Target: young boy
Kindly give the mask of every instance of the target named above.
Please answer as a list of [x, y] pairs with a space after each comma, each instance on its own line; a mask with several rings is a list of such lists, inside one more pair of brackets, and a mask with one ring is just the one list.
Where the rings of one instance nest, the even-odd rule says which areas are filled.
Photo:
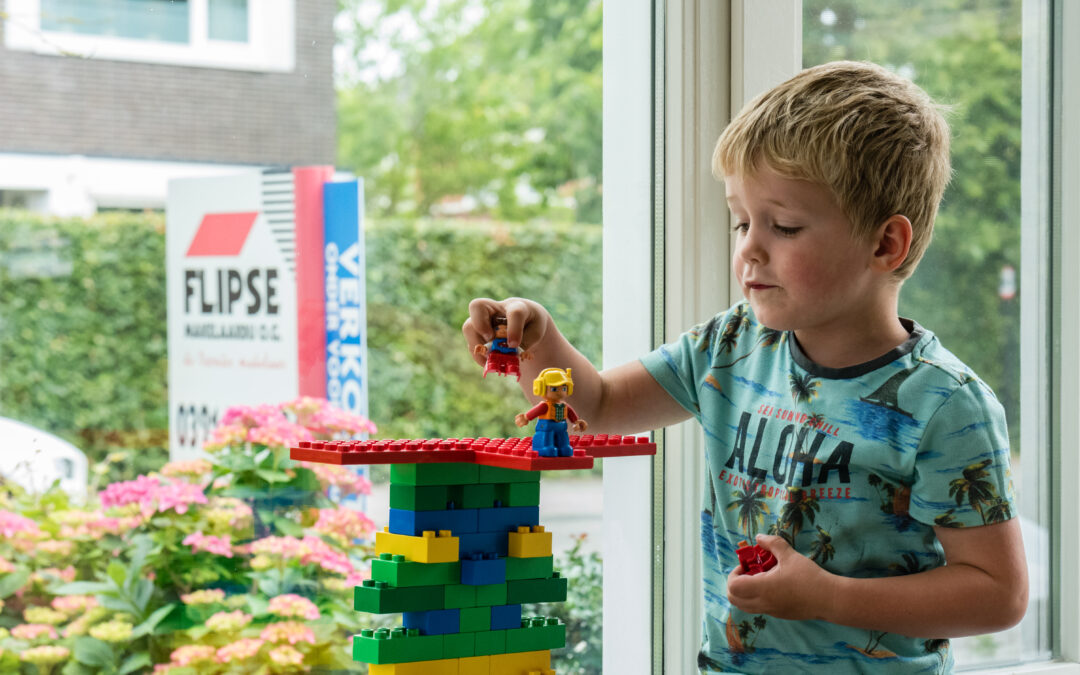
[[[724, 131], [714, 153], [714, 173], [723, 178], [735, 228], [733, 267], [746, 300], [635, 362], [599, 373], [566, 341], [543, 306], [525, 299], [473, 300], [463, 331], [471, 347], [490, 339], [490, 315], [507, 315], [509, 345], [528, 347], [534, 356], [522, 381], [530, 383], [540, 367], [557, 366], [575, 372], [575, 406], [596, 433], [628, 433], [662, 427], [694, 416], [704, 428], [708, 470], [702, 519], [706, 618], [700, 662], [702, 669], [749, 672], [949, 672], [953, 666], [947, 638], [1002, 630], [1021, 620], [1027, 604], [1026, 568], [1010, 483], [1008, 442], [1003, 411], [987, 386], [921, 325], [898, 316], [898, 293], [925, 251], [949, 173], [947, 126], [930, 98], [912, 83], [872, 64], [839, 62], [808, 69], [751, 102]], [[757, 543], [778, 559], [774, 569], [751, 575], [740, 570], [734, 549], [741, 540]]]

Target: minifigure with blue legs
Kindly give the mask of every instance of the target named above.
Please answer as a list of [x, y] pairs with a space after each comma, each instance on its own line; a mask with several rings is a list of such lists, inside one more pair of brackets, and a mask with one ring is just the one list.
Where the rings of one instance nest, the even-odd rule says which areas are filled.
[[517, 415], [514, 420], [518, 427], [525, 427], [531, 419], [538, 419], [531, 447], [542, 457], [569, 457], [574, 454], [569, 442], [568, 423], [573, 425], [573, 429], [580, 432], [587, 429], [587, 423], [563, 400], [573, 393], [573, 382], [571, 378], [571, 369], [548, 368], [541, 371], [533, 383], [533, 393], [538, 396], [542, 396], [544, 400], [528, 411]]

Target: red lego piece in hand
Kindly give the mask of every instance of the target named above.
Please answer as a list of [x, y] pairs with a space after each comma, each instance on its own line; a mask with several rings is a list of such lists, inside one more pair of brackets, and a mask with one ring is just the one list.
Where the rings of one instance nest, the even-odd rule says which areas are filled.
[[758, 545], [750, 546], [745, 541], [741, 541], [736, 551], [736, 553], [741, 564], [744, 574], [753, 575], [767, 571], [772, 568], [777, 564], [777, 560], [772, 553]]

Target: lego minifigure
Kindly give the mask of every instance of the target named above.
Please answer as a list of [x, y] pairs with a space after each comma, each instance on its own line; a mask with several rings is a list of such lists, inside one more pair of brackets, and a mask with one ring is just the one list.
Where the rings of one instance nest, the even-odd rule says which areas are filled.
[[532, 419], [538, 419], [533, 439], [532, 447], [541, 457], [568, 457], [573, 455], [567, 430], [569, 421], [575, 431], [584, 431], [588, 426], [564, 400], [573, 393], [573, 382], [571, 378], [571, 369], [548, 368], [541, 371], [533, 383], [533, 393], [545, 399], [527, 412], [518, 414], [515, 418], [516, 426], [523, 427]]
[[505, 316], [497, 315], [491, 318], [492, 327], [495, 331], [495, 338], [487, 345], [477, 345], [474, 351], [477, 355], [486, 356], [487, 359], [483, 373], [484, 378], [489, 371], [494, 371], [505, 376], [514, 374], [519, 381], [521, 376], [519, 359], [531, 360], [532, 355], [524, 349], [512, 348], [507, 345], [507, 320]]

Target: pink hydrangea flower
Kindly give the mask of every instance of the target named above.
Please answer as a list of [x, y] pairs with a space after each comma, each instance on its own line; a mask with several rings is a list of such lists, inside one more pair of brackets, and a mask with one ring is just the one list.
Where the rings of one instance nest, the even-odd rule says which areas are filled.
[[211, 536], [203, 535], [201, 531], [188, 535], [181, 543], [191, 546], [194, 552], [206, 551], [211, 553], [229, 558], [233, 558], [233, 553], [230, 536]]
[[32, 641], [44, 635], [52, 639], [58, 639], [58, 634], [54, 626], [46, 624], [21, 624], [11, 629], [11, 635], [18, 639]]
[[215, 659], [217, 650], [213, 646], [207, 645], [185, 645], [174, 650], [170, 656], [172, 666], [173, 665], [182, 667], [203, 662], [209, 662]]
[[334, 509], [319, 509], [319, 518], [314, 527], [316, 531], [350, 540], [368, 536], [375, 531], [375, 523], [364, 513], [348, 508], [336, 508]]
[[300, 465], [314, 472], [324, 490], [333, 487], [338, 488], [343, 495], [370, 495], [372, 485], [370, 480], [347, 467], [334, 465], [303, 462]]
[[5, 538], [11, 538], [22, 533], [28, 533], [35, 536], [41, 531], [36, 522], [31, 519], [7, 510], [0, 509], [0, 534]]
[[293, 621], [270, 623], [261, 631], [260, 638], [271, 643], [288, 642], [291, 646], [300, 642], [307, 642], [311, 644], [316, 644], [316, 638], [313, 630], [304, 624]]
[[4, 574], [12, 572], [16, 569], [13, 564], [4, 558], [0, 558], [0, 574]]
[[195, 605], [218, 604], [223, 603], [225, 599], [225, 592], [220, 589], [206, 589], [187, 594], [183, 594], [179, 597], [183, 603], [187, 605]]
[[216, 613], [206, 620], [205, 626], [210, 629], [217, 632], [228, 632], [237, 631], [245, 627], [252, 622], [253, 617], [240, 610], [236, 610], [232, 612], [220, 612]]
[[181, 514], [186, 513], [190, 504], [206, 504], [208, 500], [201, 486], [173, 480], [163, 481], [157, 477], [142, 475], [131, 481], [114, 483], [106, 487], [99, 497], [104, 508], [124, 506], [130, 504], [138, 504], [143, 517], [148, 517], [155, 512], [165, 512], [172, 509]]
[[251, 552], [257, 555], [278, 555], [286, 559], [298, 559], [303, 565], [312, 564], [317, 565], [327, 571], [342, 574], [348, 574], [354, 570], [347, 554], [337, 550], [316, 536], [308, 535], [301, 539], [297, 539], [293, 537], [268, 537], [254, 542], [251, 546]]
[[163, 476], [170, 477], [187, 477], [198, 478], [212, 471], [213, 465], [208, 461], [204, 459], [195, 459], [197, 460], [180, 461], [170, 462], [164, 465], [160, 472]]
[[55, 597], [51, 602], [51, 606], [55, 609], [69, 615], [85, 611], [99, 605], [95, 597], [90, 595], [71, 595]]
[[264, 643], [262, 639], [249, 638], [239, 640], [231, 644], [224, 646], [217, 650], [216, 655], [216, 660], [220, 663], [226, 663], [248, 659], [256, 655]]
[[300, 666], [303, 662], [303, 654], [291, 646], [283, 645], [271, 650], [269, 653], [270, 659], [275, 663], [281, 666]]
[[315, 620], [320, 618], [321, 614], [318, 609], [310, 600], [295, 594], [284, 594], [271, 599], [269, 603], [269, 612], [284, 617], [294, 617]]

